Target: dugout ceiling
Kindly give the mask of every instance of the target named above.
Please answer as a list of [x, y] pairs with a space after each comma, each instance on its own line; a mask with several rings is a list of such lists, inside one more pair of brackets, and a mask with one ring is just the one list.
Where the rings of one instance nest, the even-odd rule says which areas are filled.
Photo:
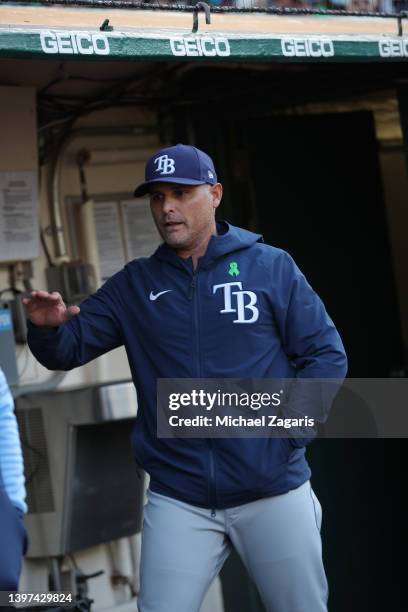
[[[204, 15], [200, 13], [198, 33], [192, 34], [193, 14], [185, 11], [76, 8], [64, 6], [14, 5], [5, 3], [0, 6], [0, 84], [4, 86], [33, 86], [37, 89], [40, 125], [71, 114], [73, 118], [96, 108], [111, 106], [143, 106], [166, 117], [197, 112], [242, 117], [243, 110], [251, 115], [280, 112], [318, 103], [334, 104], [353, 107], [357, 102], [365, 109], [378, 110], [395, 124], [397, 114], [395, 90], [408, 79], [408, 19], [317, 15], [276, 15], [256, 13], [211, 13], [211, 24], [205, 24]], [[380, 103], [371, 101], [381, 91]], [[107, 18], [110, 24], [100, 29]]]

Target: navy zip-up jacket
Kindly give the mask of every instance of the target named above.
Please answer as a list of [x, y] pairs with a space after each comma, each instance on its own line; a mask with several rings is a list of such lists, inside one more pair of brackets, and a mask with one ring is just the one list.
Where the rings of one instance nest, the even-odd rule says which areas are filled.
[[136, 462], [150, 474], [151, 490], [191, 504], [215, 509], [231, 507], [264, 497], [283, 493], [298, 487], [310, 477], [303, 440], [283, 438], [178, 439], [156, 438], [156, 390], [158, 378], [319, 378], [342, 379], [346, 373], [346, 357], [340, 337], [322, 302], [288, 254], [283, 250], [264, 244], [261, 236], [223, 222], [218, 224], [218, 235], [211, 237], [207, 250], [194, 271], [191, 259], [181, 259], [167, 244], [162, 244], [150, 258], [136, 259], [128, 264], [81, 304], [81, 312], [61, 327], [49, 329], [29, 325], [29, 345], [36, 358], [48, 369], [68, 370], [84, 364], [104, 353], [121, 345], [125, 345], [138, 398], [138, 413], [132, 437], [132, 443]]

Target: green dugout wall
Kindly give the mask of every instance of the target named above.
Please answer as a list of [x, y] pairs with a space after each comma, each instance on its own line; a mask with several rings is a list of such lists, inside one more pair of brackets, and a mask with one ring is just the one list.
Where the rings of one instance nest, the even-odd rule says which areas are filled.
[[115, 3], [101, 1], [98, 8], [88, 8], [85, 2], [76, 7], [62, 0], [56, 1], [57, 7], [50, 2], [46, 5], [14, 4], [2, 3], [0, 10], [0, 56], [7, 57], [113, 60], [154, 60], [227, 61], [246, 60], [250, 61], [299, 62], [379, 61], [390, 62], [408, 58], [408, 31], [405, 17], [371, 15], [321, 14], [287, 13], [283, 15], [258, 11], [251, 12], [215, 9], [211, 13], [211, 23], [205, 23], [203, 14], [199, 14], [197, 31], [193, 33], [193, 10], [163, 6], [161, 10], [132, 10], [123, 5], [117, 10]]
[[245, 34], [209, 31], [193, 35], [189, 32], [153, 32], [145, 34], [131, 31], [103, 32], [96, 30], [75, 30], [54, 28], [50, 29], [17, 29], [0, 27], [0, 57], [91, 60], [99, 61], [108, 60], [136, 60], [221, 61], [238, 60], [288, 62], [364, 62], [378, 61], [385, 62], [400, 61], [408, 58], [408, 36], [351, 36], [287, 35]]

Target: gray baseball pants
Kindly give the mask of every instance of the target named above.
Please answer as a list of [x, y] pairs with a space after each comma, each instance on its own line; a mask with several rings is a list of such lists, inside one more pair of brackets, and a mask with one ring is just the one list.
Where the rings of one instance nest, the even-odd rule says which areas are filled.
[[217, 511], [213, 518], [209, 509], [198, 507], [149, 491], [144, 513], [141, 559], [140, 588], [138, 603], [139, 612], [199, 612], [205, 594], [227, 558], [232, 546], [236, 549], [257, 587], [267, 612], [327, 612], [328, 587], [323, 565], [320, 531], [322, 515], [321, 506], [308, 481], [296, 489], [281, 495], [265, 498], [235, 507]]

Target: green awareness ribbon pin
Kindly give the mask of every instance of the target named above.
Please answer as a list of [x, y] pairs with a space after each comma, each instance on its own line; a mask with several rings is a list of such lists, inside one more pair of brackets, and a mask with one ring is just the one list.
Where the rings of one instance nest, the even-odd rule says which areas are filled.
[[231, 262], [229, 265], [228, 275], [229, 274], [232, 276], [238, 276], [240, 273], [237, 262]]

